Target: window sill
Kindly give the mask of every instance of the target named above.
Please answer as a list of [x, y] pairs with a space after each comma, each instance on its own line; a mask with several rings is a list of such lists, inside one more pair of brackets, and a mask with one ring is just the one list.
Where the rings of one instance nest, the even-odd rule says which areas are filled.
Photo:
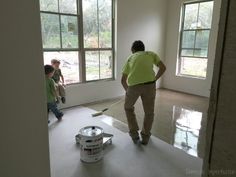
[[201, 77], [189, 75], [180, 74], [176, 74], [176, 77], [180, 77], [184, 78], [193, 79], [206, 80], [206, 77]]
[[115, 78], [108, 78], [110, 79], [105, 79], [95, 80], [83, 82], [74, 83], [66, 84], [66, 86], [71, 86], [85, 84], [92, 83], [105, 82], [115, 81]]

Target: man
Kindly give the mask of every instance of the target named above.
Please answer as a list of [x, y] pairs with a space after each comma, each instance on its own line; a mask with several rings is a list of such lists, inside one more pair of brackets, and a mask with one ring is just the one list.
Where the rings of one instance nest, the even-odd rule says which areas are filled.
[[[126, 92], [125, 103], [124, 107], [128, 121], [129, 133], [132, 139], [135, 144], [139, 142], [140, 138], [138, 133], [139, 129], [134, 111], [134, 105], [139, 97], [141, 97], [145, 114], [143, 125], [141, 132], [142, 141], [141, 142], [142, 144], [147, 145], [150, 137], [152, 133], [150, 133], [154, 117], [154, 107], [156, 91], [156, 82], [162, 75], [165, 72], [166, 68], [162, 61], [160, 59], [158, 55], [153, 52], [145, 51], [145, 47], [142, 41], [134, 41], [131, 48], [132, 54], [133, 55], [129, 56], [127, 61], [123, 68], [121, 82]], [[158, 67], [159, 69], [156, 75], [153, 69], [154, 65]]]

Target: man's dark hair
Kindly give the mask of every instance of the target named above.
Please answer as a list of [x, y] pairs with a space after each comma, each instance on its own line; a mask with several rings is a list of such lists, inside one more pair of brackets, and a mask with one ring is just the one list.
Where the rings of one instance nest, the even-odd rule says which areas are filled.
[[46, 75], [51, 73], [55, 70], [54, 69], [51, 65], [45, 65], [44, 67], [45, 73]]
[[138, 41], [134, 41], [132, 45], [131, 49], [133, 53], [140, 51], [145, 51], [145, 47], [144, 43], [140, 40], [136, 40]]

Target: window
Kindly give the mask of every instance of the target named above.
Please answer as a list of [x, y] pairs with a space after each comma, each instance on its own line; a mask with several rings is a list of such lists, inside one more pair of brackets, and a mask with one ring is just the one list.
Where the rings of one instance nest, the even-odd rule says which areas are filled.
[[44, 64], [50, 64], [51, 60], [55, 58], [61, 60], [61, 69], [67, 84], [83, 82], [106, 79], [112, 79], [114, 76], [114, 69], [113, 55], [114, 51], [113, 46], [113, 30], [114, 26], [113, 9], [113, 0], [40, 0], [41, 22], [42, 39], [44, 54]]
[[180, 45], [178, 65], [178, 74], [180, 75], [191, 76], [201, 78], [205, 78], [207, 73], [208, 50], [210, 33], [212, 20], [213, 6], [213, 1], [202, 1], [189, 3], [184, 4], [183, 10]]

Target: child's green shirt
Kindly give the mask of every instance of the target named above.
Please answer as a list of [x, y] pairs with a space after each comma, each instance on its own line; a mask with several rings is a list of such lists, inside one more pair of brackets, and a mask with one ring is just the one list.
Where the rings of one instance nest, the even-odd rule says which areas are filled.
[[55, 94], [54, 96], [55, 90], [55, 83], [52, 78], [50, 78], [46, 77], [46, 86], [47, 98], [47, 102], [50, 103], [55, 102]]

